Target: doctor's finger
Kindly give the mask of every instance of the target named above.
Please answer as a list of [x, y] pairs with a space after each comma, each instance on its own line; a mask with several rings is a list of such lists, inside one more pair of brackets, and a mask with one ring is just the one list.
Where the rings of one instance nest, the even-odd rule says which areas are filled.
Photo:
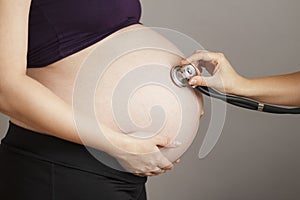
[[[182, 65], [195, 62], [198, 61], [203, 61], [210, 62], [215, 65], [219, 65], [218, 64], [224, 57], [225, 56], [221, 53], [210, 52], [201, 50], [202, 51], [197, 51], [192, 55], [181, 61], [181, 65]], [[205, 66], [206, 65], [202, 66], [205, 67]]]

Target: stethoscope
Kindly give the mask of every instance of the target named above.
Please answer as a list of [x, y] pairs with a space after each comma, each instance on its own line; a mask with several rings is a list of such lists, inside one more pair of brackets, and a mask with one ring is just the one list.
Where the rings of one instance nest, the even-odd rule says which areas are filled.
[[[195, 86], [197, 87], [193, 87], [205, 95], [206, 95], [210, 97], [218, 99], [233, 105], [247, 109], [254, 110], [262, 112], [278, 114], [300, 114], [300, 107], [296, 107], [290, 108], [283, 107], [261, 103], [250, 99], [239, 96], [227, 94], [221, 92], [212, 88], [204, 86]], [[188, 65], [180, 66], [176, 66], [171, 69], [171, 73], [170, 73], [172, 81], [179, 87], [189, 87], [188, 80], [191, 78], [197, 75], [197, 73], [196, 69], [193, 65], [189, 64]]]

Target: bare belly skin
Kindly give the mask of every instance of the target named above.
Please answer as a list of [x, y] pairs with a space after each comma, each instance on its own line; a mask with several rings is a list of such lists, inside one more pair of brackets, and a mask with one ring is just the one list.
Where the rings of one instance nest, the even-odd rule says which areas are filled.
[[[113, 89], [121, 78], [131, 70], [145, 63], [158, 63], [170, 68], [178, 64], [181, 59], [180, 52], [175, 46], [163, 37], [150, 29], [144, 35], [145, 40], [160, 42], [161, 46], [178, 53], [178, 55], [163, 51], [150, 49], [146, 49], [130, 53], [111, 64], [110, 72], [105, 75], [103, 79], [99, 81], [95, 97], [95, 109], [98, 121], [115, 130], [120, 130], [120, 127], [114, 121], [114, 117], [112, 113], [112, 109], [111, 100], [113, 96]], [[51, 90], [55, 94], [70, 105], [72, 105], [72, 93], [74, 88], [76, 77], [84, 60], [86, 59], [90, 52], [107, 40], [124, 31], [138, 29], [144, 27], [141, 25], [133, 25], [118, 31], [99, 42], [77, 53], [47, 66], [39, 68], [31, 68], [27, 69], [27, 75], [36, 80]], [[161, 87], [153, 85], [145, 88], [133, 95], [133, 99], [130, 105], [130, 115], [135, 124], [140, 127], [147, 127], [152, 120], [149, 114], [149, 108], [157, 101], [165, 108], [165, 133], [175, 133], [178, 128], [178, 123], [180, 120], [177, 100], [168, 92]], [[36, 129], [12, 118], [9, 120], [18, 125], [32, 130]], [[197, 113], [202, 114], [202, 101], [200, 98]], [[148, 96], [157, 96], [156, 100], [150, 101]], [[135, 41], [135, 38], [130, 38], [130, 34], [128, 40]], [[192, 94], [194, 99], [197, 94]]]

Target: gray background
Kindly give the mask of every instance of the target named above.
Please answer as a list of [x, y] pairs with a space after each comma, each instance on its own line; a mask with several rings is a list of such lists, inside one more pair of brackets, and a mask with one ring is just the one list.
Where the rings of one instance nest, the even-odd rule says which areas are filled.
[[[219, 141], [209, 156], [202, 160], [198, 159], [197, 155], [210, 120], [209, 107], [209, 100], [205, 99], [207, 112], [202, 121], [198, 136], [189, 150], [183, 157], [181, 163], [170, 173], [149, 179], [147, 186], [149, 200], [241, 200], [296, 200], [300, 199], [300, 116], [279, 116], [245, 111], [229, 106], [223, 132]], [[293, 72], [300, 69], [299, 57], [300, 53], [300, 27], [299, 23], [300, 17], [300, 1], [293, 0], [176, 0], [142, 0], [143, 8], [143, 23], [148, 26], [156, 26], [174, 29], [191, 36], [209, 50], [224, 52], [235, 68], [241, 74], [248, 77], [255, 77]], [[7, 119], [0, 114], [0, 138], [4, 135], [7, 128]]]

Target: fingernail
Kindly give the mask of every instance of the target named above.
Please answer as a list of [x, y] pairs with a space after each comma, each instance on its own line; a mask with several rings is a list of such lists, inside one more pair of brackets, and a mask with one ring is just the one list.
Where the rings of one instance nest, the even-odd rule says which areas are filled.
[[173, 141], [172, 143], [177, 147], [181, 145], [182, 143], [178, 141]]
[[168, 145], [166, 146], [170, 148], [175, 148], [180, 146], [182, 143], [178, 141], [174, 141], [172, 142]]
[[181, 61], [180, 62], [181, 67], [183, 64], [184, 66], [186, 62], [183, 60]]

